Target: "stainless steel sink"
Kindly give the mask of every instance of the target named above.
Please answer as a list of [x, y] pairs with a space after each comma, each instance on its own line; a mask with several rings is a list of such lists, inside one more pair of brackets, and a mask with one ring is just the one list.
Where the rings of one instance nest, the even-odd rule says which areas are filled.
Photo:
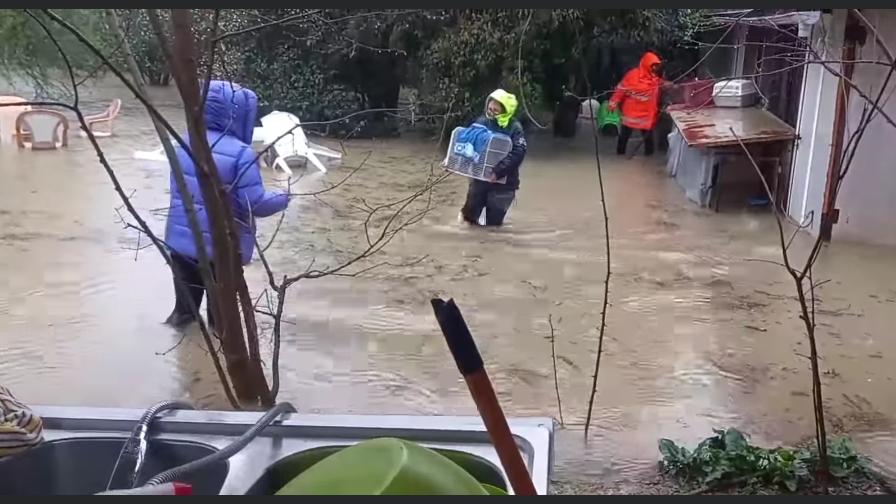
[[[88, 495], [104, 491], [124, 442], [123, 438], [90, 437], [53, 440], [25, 453], [0, 460], [0, 495]], [[148, 447], [144, 469], [141, 474], [140, 485], [157, 473], [198, 459], [213, 453], [217, 449], [199, 443], [176, 440], [155, 439]], [[189, 477], [186, 482], [191, 483], [195, 494], [210, 495], [218, 494], [228, 473], [228, 464], [223, 462], [198, 471]]]
[[[284, 483], [284, 479], [299, 474], [294, 463], [311, 453], [319, 460], [321, 454], [371, 438], [396, 437], [413, 441], [446, 454], [459, 453], [464, 455], [459, 462], [481, 481], [503, 488], [508, 487], [500, 462], [479, 417], [324, 415], [286, 414], [273, 423], [228, 462], [193, 476], [194, 493], [245, 494], [272, 494]], [[122, 444], [144, 411], [135, 409], [34, 407], [44, 422], [45, 444], [23, 455], [0, 461], [0, 495], [19, 494], [89, 493], [104, 490]], [[255, 412], [195, 411], [180, 410], [163, 413], [152, 423], [147, 464], [142, 473], [146, 479], [166, 469], [198, 458], [227, 446], [254, 424], [264, 414]], [[547, 494], [553, 453], [553, 420], [549, 418], [510, 418], [508, 422], [539, 494]]]

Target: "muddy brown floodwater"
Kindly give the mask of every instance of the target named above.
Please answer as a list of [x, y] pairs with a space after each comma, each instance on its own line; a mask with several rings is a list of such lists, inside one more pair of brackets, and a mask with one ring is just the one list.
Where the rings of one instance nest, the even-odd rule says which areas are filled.
[[[557, 415], [546, 319], [552, 314], [556, 326], [560, 389], [568, 429], [557, 433], [556, 477], [622, 480], [654, 468], [659, 436], [692, 443], [710, 434], [713, 427], [737, 426], [761, 443], [793, 443], [813, 434], [807, 351], [789, 277], [772, 265], [746, 260], [779, 258], [775, 225], [769, 213], [731, 208], [717, 214], [694, 207], [662, 170], [662, 156], [652, 160], [603, 157], [613, 255], [607, 337], [592, 434], [586, 442], [582, 430], [596, 344], [605, 256], [592, 146], [586, 135], [570, 143], [535, 134], [522, 173], [522, 187], [505, 228], [494, 232], [463, 227], [456, 220], [466, 181], [454, 176], [435, 190], [433, 213], [398, 237], [377, 260], [400, 265], [426, 255], [418, 265], [384, 267], [357, 278], [334, 277], [299, 282], [291, 291], [284, 324], [281, 397], [306, 412], [434, 414], [475, 414], [475, 409], [447, 351], [427, 302], [434, 295], [455, 297], [475, 335], [506, 411], [513, 415]], [[31, 404], [145, 407], [161, 399], [184, 398], [206, 407], [226, 407], [208, 358], [193, 331], [183, 336], [161, 323], [172, 307], [170, 276], [158, 254], [121, 225], [115, 212], [120, 203], [88, 143], [74, 134], [69, 148], [55, 152], [21, 152], [4, 145], [0, 151], [0, 275], [4, 280], [0, 295], [0, 381]], [[819, 336], [830, 422], [835, 430], [848, 432], [883, 464], [896, 468], [894, 369], [896, 308], [896, 250], [835, 242], [823, 252], [815, 277], [833, 280], [819, 289]], [[418, 188], [441, 153], [431, 141], [408, 139], [348, 142], [345, 166], [355, 166], [370, 152], [369, 162], [345, 185], [320, 197], [294, 200], [269, 256], [277, 274], [301, 272], [313, 258], [317, 267], [335, 263], [363, 245], [363, 232], [353, 206], [362, 197], [372, 204], [396, 199]], [[153, 150], [158, 144], [146, 115], [127, 99], [114, 136], [100, 141], [135, 204], [161, 234], [169, 184], [166, 164], [132, 159], [133, 150]], [[322, 175], [309, 172], [293, 187], [309, 191], [343, 178], [346, 167]], [[110, 96], [127, 96], [120, 88], [97, 86], [84, 96], [87, 111], [99, 110]], [[153, 90], [163, 111], [179, 125], [183, 120], [172, 90]], [[255, 261], [246, 272], [255, 294], [265, 287], [264, 271]], [[276, 218], [261, 224], [261, 242], [270, 237]], [[809, 239], [801, 235], [793, 247], [806, 249]], [[268, 169], [268, 183], [283, 186]]]

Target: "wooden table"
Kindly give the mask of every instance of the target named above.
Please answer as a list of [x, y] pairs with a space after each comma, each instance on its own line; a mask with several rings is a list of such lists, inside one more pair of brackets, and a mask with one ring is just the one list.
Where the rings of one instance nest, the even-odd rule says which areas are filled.
[[[739, 108], [717, 107], [687, 108], [680, 105], [668, 107], [667, 111], [689, 147], [714, 150], [717, 156], [735, 156], [744, 154], [740, 143], [747, 147], [757, 162], [773, 162], [777, 164], [772, 175], [772, 190], [777, 200], [778, 176], [785, 150], [781, 145], [787, 145], [797, 138], [795, 129], [771, 113], [757, 107]], [[718, 180], [718, 166], [714, 166], [712, 183], [716, 194], [715, 208], [718, 212], [719, 187], [716, 187]]]
[[760, 142], [787, 141], [796, 139], [795, 129], [769, 112], [755, 107], [739, 108], [708, 107], [693, 109], [673, 106], [668, 109], [668, 113], [688, 144], [693, 147], [709, 148], [739, 145], [738, 138], [745, 144]]

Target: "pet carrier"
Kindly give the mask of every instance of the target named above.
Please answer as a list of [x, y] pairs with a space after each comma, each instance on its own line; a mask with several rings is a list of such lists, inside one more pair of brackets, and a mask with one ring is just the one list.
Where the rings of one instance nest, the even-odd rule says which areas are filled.
[[[512, 141], [509, 136], [499, 133], [490, 132], [486, 140], [482, 141], [480, 145], [475, 142], [462, 141], [461, 135], [467, 128], [457, 127], [452, 132], [447, 154], [442, 164], [448, 170], [469, 177], [481, 180], [491, 180], [494, 167], [509, 154], [512, 148]], [[504, 179], [497, 181], [503, 183]]]

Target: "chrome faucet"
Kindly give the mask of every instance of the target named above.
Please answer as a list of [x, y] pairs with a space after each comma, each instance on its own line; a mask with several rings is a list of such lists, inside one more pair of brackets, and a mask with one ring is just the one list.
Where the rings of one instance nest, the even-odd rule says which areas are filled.
[[132, 431], [130, 436], [124, 444], [116, 462], [106, 488], [107, 491], [114, 487], [120, 489], [131, 489], [136, 486], [145, 460], [148, 441], [149, 427], [156, 416], [165, 411], [179, 409], [194, 409], [191, 404], [181, 401], [163, 401], [146, 410]]

